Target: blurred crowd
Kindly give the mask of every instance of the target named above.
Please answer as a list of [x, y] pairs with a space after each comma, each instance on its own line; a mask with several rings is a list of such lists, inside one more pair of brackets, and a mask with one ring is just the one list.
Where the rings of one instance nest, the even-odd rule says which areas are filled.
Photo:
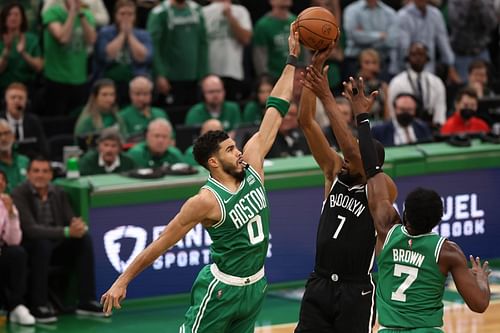
[[[356, 133], [350, 103], [341, 96], [342, 82], [352, 76], [363, 76], [367, 91], [380, 90], [371, 112], [373, 135], [387, 147], [441, 140], [464, 133], [486, 135], [496, 138], [500, 135], [500, 68], [499, 34], [500, 0], [358, 0], [354, 1], [326, 0], [213, 0], [209, 1], [175, 0], [20, 0], [0, 2], [0, 95], [3, 99], [0, 115], [0, 203], [1, 249], [0, 268], [9, 266], [13, 276], [1, 274], [12, 292], [3, 302], [10, 312], [12, 321], [27, 324], [54, 321], [55, 314], [48, 301], [48, 281], [50, 257], [57, 252], [64, 259], [69, 250], [85, 253], [91, 247], [84, 223], [73, 213], [62, 190], [51, 184], [54, 175], [50, 167], [52, 162], [66, 159], [64, 147], [78, 148], [80, 174], [87, 175], [124, 172], [138, 168], [152, 168], [179, 163], [195, 164], [192, 154], [192, 139], [209, 130], [224, 129], [242, 146], [256, 130], [262, 118], [266, 100], [286, 61], [290, 26], [300, 11], [310, 6], [323, 6], [334, 14], [341, 29], [341, 38], [329, 59], [329, 84], [352, 131]], [[312, 54], [303, 51], [294, 82], [294, 97], [268, 158], [306, 155], [310, 153], [297, 121], [302, 87], [301, 76]], [[80, 288], [78, 310], [98, 314], [101, 308], [95, 302], [93, 278], [84, 278]], [[317, 101], [316, 117], [333, 147], [338, 148], [322, 105]], [[82, 276], [93, 277], [93, 257], [80, 256], [76, 266]], [[28, 264], [30, 275], [20, 268]], [[24, 234], [21, 251], [21, 229]]]

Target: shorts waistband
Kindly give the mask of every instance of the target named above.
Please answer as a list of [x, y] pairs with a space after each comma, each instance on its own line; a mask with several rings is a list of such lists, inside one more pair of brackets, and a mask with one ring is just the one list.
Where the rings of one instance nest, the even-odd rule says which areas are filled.
[[[414, 329], [408, 328], [403, 328], [391, 327], [387, 327], [380, 325], [379, 326], [379, 331], [386, 330], [393, 331], [397, 330], [396, 331], [402, 330], [400, 331], [407, 331], [416, 330], [419, 328], [412, 328]], [[431, 329], [442, 331], [440, 332], [444, 332], [444, 331], [443, 327], [434, 327]], [[424, 327], [423, 329], [425, 329]], [[427, 329], [429, 329], [428, 327]]]
[[264, 266], [256, 273], [251, 276], [247, 277], [238, 277], [226, 274], [219, 270], [219, 269], [214, 262], [210, 267], [211, 272], [215, 278], [226, 284], [234, 286], [247, 286], [252, 284], [260, 280], [264, 277], [265, 273]]
[[314, 271], [316, 273], [320, 276], [324, 278], [328, 279], [334, 282], [343, 282], [364, 283], [370, 283], [370, 275], [368, 274], [348, 274], [338, 273], [326, 270], [319, 268], [315, 268]]

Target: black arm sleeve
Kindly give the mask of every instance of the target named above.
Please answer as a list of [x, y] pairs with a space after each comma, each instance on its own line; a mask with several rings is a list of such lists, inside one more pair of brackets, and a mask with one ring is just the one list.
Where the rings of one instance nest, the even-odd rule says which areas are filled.
[[382, 169], [378, 162], [377, 153], [373, 141], [368, 117], [368, 113], [363, 113], [356, 116], [358, 130], [359, 144], [363, 165], [367, 178], [372, 177], [378, 173], [382, 172]]

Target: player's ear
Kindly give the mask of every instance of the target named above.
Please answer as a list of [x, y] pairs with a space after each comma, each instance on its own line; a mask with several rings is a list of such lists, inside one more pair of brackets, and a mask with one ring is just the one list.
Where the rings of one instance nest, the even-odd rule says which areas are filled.
[[213, 156], [209, 158], [207, 162], [207, 165], [212, 168], [216, 168], [220, 166], [219, 165], [218, 160], [214, 157]]

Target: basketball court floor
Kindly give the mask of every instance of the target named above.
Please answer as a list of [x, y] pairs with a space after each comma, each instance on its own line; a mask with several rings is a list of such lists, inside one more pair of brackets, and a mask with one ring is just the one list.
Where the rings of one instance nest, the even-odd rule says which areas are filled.
[[[47, 325], [37, 325], [33, 327], [23, 327], [6, 323], [4, 317], [0, 325], [0, 333], [160, 333], [177, 333], [189, 301], [187, 297], [170, 298], [161, 297], [152, 299], [131, 300], [124, 303], [122, 310], [116, 310], [111, 318], [98, 318], [80, 317], [76, 315], [61, 315], [57, 324]], [[470, 311], [463, 303], [453, 286], [449, 285], [445, 293], [445, 333], [500, 333], [500, 265], [496, 265], [490, 279], [492, 292], [492, 299], [489, 309], [483, 314], [476, 314]], [[255, 333], [293, 333], [298, 316], [300, 304], [300, 290], [294, 289], [270, 290], [266, 299], [263, 310], [259, 316]]]

